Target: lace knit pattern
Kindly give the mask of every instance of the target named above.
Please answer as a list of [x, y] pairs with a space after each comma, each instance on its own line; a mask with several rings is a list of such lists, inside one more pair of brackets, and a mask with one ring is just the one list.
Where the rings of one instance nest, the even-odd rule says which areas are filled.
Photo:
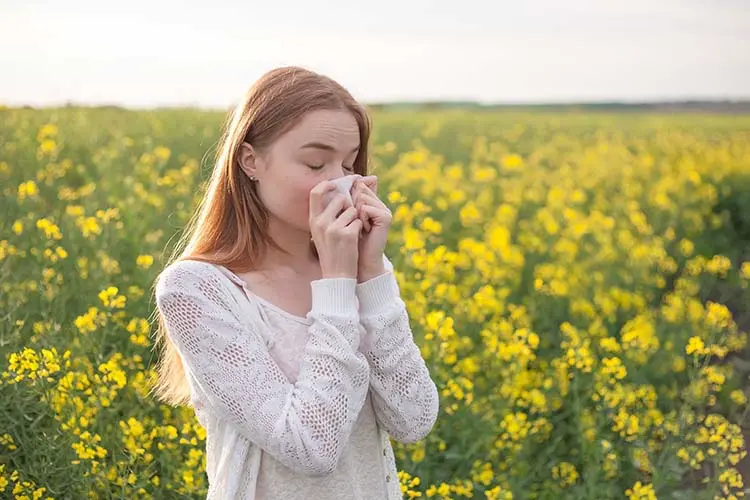
[[[207, 433], [206, 448], [210, 499], [255, 499], [259, 476], [263, 485], [286, 484], [286, 498], [312, 498], [303, 485], [314, 485], [331, 498], [352, 498], [351, 490], [342, 489], [341, 478], [363, 485], [361, 498], [401, 498], [389, 436], [401, 442], [418, 442], [432, 429], [438, 412], [438, 392], [410, 332], [408, 317], [388, 260], [388, 273], [360, 285], [350, 278], [324, 279], [312, 282], [313, 306], [306, 318], [295, 322], [253, 295], [236, 275], [220, 266], [194, 261], [176, 262], [163, 271], [156, 286], [157, 306], [164, 317], [168, 334], [181, 356], [191, 388], [191, 403]], [[341, 491], [340, 496], [329, 496], [333, 491]]]

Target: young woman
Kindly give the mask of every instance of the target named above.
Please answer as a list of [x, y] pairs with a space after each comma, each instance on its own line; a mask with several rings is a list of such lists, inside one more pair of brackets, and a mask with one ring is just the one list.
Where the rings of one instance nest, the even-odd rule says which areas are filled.
[[[344, 88], [327, 77], [294, 66], [272, 70], [257, 81], [231, 116], [205, 196], [180, 243], [185, 248], [160, 274], [155, 287], [158, 317], [157, 344], [162, 346], [156, 395], [169, 404], [190, 404], [205, 431], [209, 499], [402, 499], [390, 437], [404, 443], [420, 441], [431, 431], [438, 414], [438, 392], [414, 339], [390, 260], [383, 254], [392, 215], [377, 194], [377, 177], [367, 175], [369, 116]], [[336, 182], [349, 175], [354, 181], [350, 191], [338, 192]]]

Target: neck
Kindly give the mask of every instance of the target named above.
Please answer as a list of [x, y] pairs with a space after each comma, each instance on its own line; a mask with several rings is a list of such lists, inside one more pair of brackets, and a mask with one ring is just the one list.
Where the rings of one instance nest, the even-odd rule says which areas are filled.
[[318, 264], [318, 260], [313, 248], [309, 231], [302, 231], [274, 218], [269, 219], [268, 231], [269, 235], [286, 253], [281, 252], [269, 247], [266, 254], [262, 260], [261, 267], [267, 269], [286, 267], [294, 270], [301, 274], [306, 272], [313, 266]]

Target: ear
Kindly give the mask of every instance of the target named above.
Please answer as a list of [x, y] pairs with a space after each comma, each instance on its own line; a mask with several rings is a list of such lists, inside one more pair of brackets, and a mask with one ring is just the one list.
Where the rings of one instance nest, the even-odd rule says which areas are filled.
[[238, 157], [238, 162], [240, 167], [246, 175], [252, 179], [257, 179], [258, 170], [258, 155], [252, 146], [248, 142], [243, 142], [239, 148]]

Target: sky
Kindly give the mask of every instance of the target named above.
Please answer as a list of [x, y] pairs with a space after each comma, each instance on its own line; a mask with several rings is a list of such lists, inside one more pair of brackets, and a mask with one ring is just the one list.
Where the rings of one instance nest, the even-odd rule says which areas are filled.
[[87, 0], [0, 0], [0, 105], [111, 104], [136, 107], [188, 105], [221, 109], [236, 103], [249, 86], [265, 72], [277, 66], [297, 65], [323, 73], [342, 83], [359, 100], [370, 103], [410, 100], [469, 100], [490, 103], [502, 103], [675, 100], [680, 99], [750, 99], [750, 3], [746, 0], [381, 0], [366, 2], [347, 1], [165, 0], [106, 2]]

